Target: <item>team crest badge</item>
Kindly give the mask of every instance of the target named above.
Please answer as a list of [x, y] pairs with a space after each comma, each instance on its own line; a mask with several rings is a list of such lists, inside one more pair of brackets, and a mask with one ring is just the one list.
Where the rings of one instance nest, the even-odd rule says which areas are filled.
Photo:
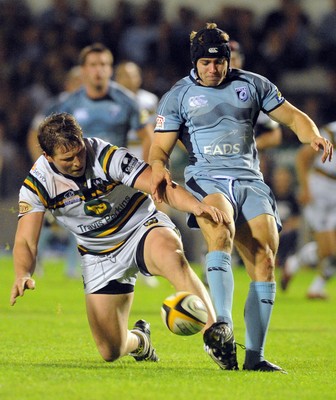
[[24, 201], [20, 201], [19, 204], [19, 213], [21, 214], [25, 214], [29, 212], [33, 209], [33, 206], [28, 203]]
[[240, 100], [244, 102], [246, 102], [248, 99], [248, 93], [246, 85], [235, 89], [239, 99]]

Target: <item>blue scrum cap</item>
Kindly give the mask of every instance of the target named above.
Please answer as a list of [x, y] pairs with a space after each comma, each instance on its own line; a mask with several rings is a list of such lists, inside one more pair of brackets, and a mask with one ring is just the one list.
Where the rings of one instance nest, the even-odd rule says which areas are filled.
[[195, 68], [198, 59], [203, 58], [226, 58], [229, 62], [230, 58], [230, 50], [229, 41], [224, 38], [228, 35], [225, 32], [217, 28], [205, 28], [197, 32], [195, 36], [191, 41], [190, 53], [191, 55], [191, 60]]

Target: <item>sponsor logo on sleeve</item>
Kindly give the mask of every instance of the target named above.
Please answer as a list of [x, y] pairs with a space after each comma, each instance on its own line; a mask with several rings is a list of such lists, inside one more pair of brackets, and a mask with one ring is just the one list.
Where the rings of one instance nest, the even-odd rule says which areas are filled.
[[29, 212], [33, 209], [32, 205], [31, 205], [28, 203], [24, 201], [20, 201], [19, 204], [19, 212], [20, 214], [24, 214]]
[[279, 104], [281, 101], [283, 101], [283, 97], [281, 92], [278, 90], [277, 91], [276, 98]]
[[151, 218], [144, 223], [144, 226], [148, 227], [154, 224], [157, 224], [158, 223], [158, 219], [155, 217], [153, 217]]
[[134, 156], [128, 153], [124, 156], [124, 157], [121, 164], [121, 168], [124, 173], [129, 174], [139, 165], [139, 160]]
[[158, 115], [156, 119], [156, 124], [155, 129], [164, 129], [165, 117], [160, 115]]
[[35, 163], [32, 168], [31, 170], [31, 174], [36, 177], [36, 178], [42, 182], [46, 182], [46, 179], [44, 173], [39, 170], [38, 169], [36, 165], [36, 163]]

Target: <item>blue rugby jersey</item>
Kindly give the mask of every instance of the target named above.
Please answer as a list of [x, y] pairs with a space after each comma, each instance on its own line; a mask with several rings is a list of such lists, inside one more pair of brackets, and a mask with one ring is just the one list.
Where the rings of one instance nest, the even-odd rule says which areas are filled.
[[185, 179], [187, 180], [199, 172], [213, 176], [226, 176], [243, 179], [262, 179], [254, 136], [254, 128], [260, 111], [267, 113], [281, 105], [285, 100], [275, 85], [264, 77], [247, 71], [234, 69], [230, 71], [228, 76], [222, 84], [217, 87], [207, 87], [199, 85], [196, 80], [193, 70], [190, 75], [177, 82], [161, 99], [158, 108], [158, 114], [155, 132], [179, 132], [179, 137], [189, 152], [189, 163], [185, 171]]
[[110, 253], [125, 245], [135, 230], [146, 221], [151, 214], [155, 212], [155, 206], [149, 195], [137, 190], [132, 187], [136, 179], [148, 165], [129, 153], [127, 149], [114, 146], [97, 138], [87, 138], [85, 142], [87, 153], [87, 164], [84, 178], [69, 178], [61, 174], [48, 162], [44, 156], [40, 156], [30, 171], [21, 188], [19, 199], [19, 217], [32, 212], [43, 212], [49, 209], [57, 221], [75, 235], [81, 253], [99, 254]]
[[84, 137], [92, 136], [98, 137], [119, 147], [126, 147], [128, 143], [128, 134], [130, 130], [139, 130], [145, 125], [141, 120], [140, 110], [137, 102], [135, 96], [114, 81], [110, 81], [108, 94], [104, 98], [98, 99], [92, 99], [88, 97], [84, 88], [81, 88], [75, 92], [68, 95], [64, 101], [57, 102], [44, 112], [45, 116], [55, 112], [67, 112], [73, 115], [81, 126], [83, 130]]

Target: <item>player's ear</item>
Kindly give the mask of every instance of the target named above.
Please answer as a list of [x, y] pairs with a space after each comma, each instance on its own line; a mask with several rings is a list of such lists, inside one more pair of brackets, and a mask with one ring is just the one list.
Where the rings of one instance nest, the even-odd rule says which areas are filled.
[[45, 158], [46, 158], [48, 162], [53, 162], [52, 157], [46, 154], [48, 153], [44, 152], [42, 153]]

